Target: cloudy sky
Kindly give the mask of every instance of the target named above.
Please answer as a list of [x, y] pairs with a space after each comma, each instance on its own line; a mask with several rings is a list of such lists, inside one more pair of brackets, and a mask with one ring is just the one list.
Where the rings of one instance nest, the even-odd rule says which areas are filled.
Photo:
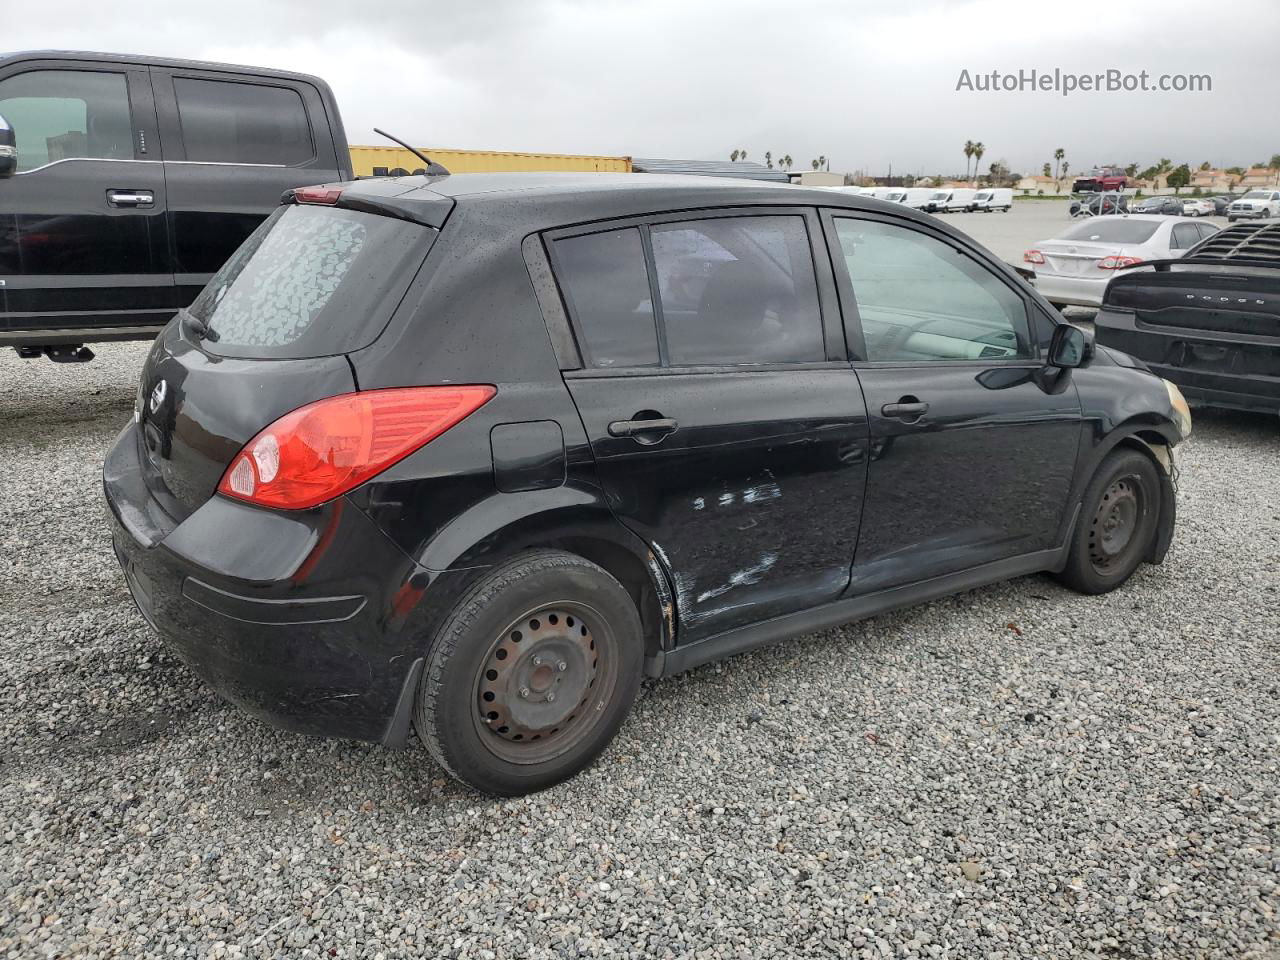
[[[1163, 156], [1178, 162], [1249, 165], [1280, 152], [1276, 100], [1280, 85], [1280, 3], [1270, 0], [1132, 3], [975, 0], [807, 0], [797, 3], [744, 0], [486, 0], [464, 5], [313, 0], [226, 0], [199, 4], [157, 0], [45, 0], [7, 4], [0, 42], [5, 49], [53, 48], [122, 51], [272, 66], [319, 74], [335, 88], [352, 143], [379, 143], [370, 128], [380, 125], [420, 145], [714, 159], [744, 147], [751, 159], [790, 154], [801, 168], [822, 153], [835, 171], [932, 173], [963, 170], [966, 138], [986, 144], [983, 166], [1004, 159], [1016, 172], [1033, 173], [1061, 146], [1075, 171], [1108, 162], [1149, 164]], [[1211, 92], [957, 92], [960, 76], [1033, 70], [1090, 74], [1111, 69], [1138, 74], [1208, 74]]]

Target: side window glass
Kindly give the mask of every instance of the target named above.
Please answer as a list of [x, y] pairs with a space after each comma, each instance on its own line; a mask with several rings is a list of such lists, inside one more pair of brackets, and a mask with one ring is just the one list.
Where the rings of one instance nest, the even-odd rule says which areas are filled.
[[808, 233], [802, 216], [734, 217], [656, 224], [650, 230], [670, 365], [737, 364], [819, 361], [825, 358], [820, 309]]
[[0, 111], [13, 127], [17, 150], [17, 169], [19, 173], [61, 160], [81, 158], [92, 159], [133, 159], [132, 128], [126, 78], [123, 73], [59, 70], [41, 70], [18, 74], [0, 81]]
[[315, 151], [305, 108], [300, 95], [291, 88], [176, 77], [173, 81], [187, 160], [200, 162], [276, 165], [297, 165], [313, 159]]
[[1020, 296], [972, 259], [947, 244], [912, 229], [877, 222], [838, 218], [835, 222], [841, 250], [853, 288], [869, 360], [904, 362], [1024, 358], [1032, 356], [1025, 305]]
[[585, 342], [586, 351], [593, 366], [606, 368], [657, 365], [659, 360], [655, 319], [642, 241], [638, 228], [617, 230], [562, 239], [554, 243], [555, 266], [571, 313]]
[[1194, 224], [1179, 224], [1174, 226], [1172, 233], [1171, 249], [1186, 249], [1193, 245], [1198, 239], [1198, 235]]

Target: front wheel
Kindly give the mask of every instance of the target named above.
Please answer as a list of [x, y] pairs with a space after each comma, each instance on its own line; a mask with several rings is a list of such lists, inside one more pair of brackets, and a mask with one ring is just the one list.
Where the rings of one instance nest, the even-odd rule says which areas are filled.
[[627, 591], [604, 569], [575, 555], [554, 550], [524, 554], [492, 570], [461, 598], [434, 638], [417, 696], [414, 726], [430, 754], [454, 777], [488, 794], [512, 796], [539, 790], [569, 778], [591, 764], [616, 734], [637, 695], [642, 671], [643, 639], [639, 615]]
[[1147, 555], [1156, 534], [1160, 509], [1160, 484], [1155, 465], [1149, 457], [1135, 450], [1115, 450], [1105, 458], [1086, 489], [1066, 566], [1057, 577], [1065, 584], [1082, 593], [1099, 594], [1113, 590], [1126, 582]]

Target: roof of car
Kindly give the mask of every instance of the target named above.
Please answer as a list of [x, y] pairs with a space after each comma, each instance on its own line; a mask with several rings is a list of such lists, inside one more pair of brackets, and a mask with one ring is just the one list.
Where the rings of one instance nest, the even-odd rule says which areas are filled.
[[343, 185], [346, 206], [365, 197], [405, 208], [448, 204], [467, 209], [475, 216], [506, 219], [512, 227], [533, 231], [596, 221], [657, 213], [737, 206], [825, 206], [890, 212], [903, 217], [926, 220], [950, 233], [952, 229], [914, 210], [869, 196], [758, 181], [687, 175], [580, 173], [478, 173], [426, 177], [370, 178]]
[[67, 50], [42, 49], [10, 52], [0, 54], [0, 65], [14, 60], [73, 60], [97, 63], [113, 63], [179, 69], [196, 69], [244, 74], [281, 79], [302, 80], [328, 89], [326, 84], [319, 77], [276, 69], [216, 62], [128, 54]]

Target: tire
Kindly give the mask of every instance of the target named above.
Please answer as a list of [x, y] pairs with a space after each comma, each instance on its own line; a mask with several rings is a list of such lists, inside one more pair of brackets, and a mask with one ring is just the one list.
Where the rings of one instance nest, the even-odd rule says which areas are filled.
[[628, 593], [606, 570], [578, 556], [557, 551], [524, 553], [493, 569], [461, 597], [433, 639], [415, 702], [415, 730], [434, 759], [453, 777], [485, 793], [509, 797], [540, 790], [565, 780], [589, 766], [611, 741], [630, 710], [641, 681], [644, 643], [639, 615]]
[[1056, 578], [1073, 589], [1084, 594], [1099, 594], [1113, 590], [1125, 583], [1147, 555], [1156, 534], [1160, 509], [1160, 484], [1156, 466], [1148, 456], [1136, 450], [1118, 449], [1104, 459], [1085, 491], [1066, 566]]
[[1237, 218], [1235, 217], [1228, 217], [1228, 221], [1229, 223], [1233, 223], [1235, 222]]

